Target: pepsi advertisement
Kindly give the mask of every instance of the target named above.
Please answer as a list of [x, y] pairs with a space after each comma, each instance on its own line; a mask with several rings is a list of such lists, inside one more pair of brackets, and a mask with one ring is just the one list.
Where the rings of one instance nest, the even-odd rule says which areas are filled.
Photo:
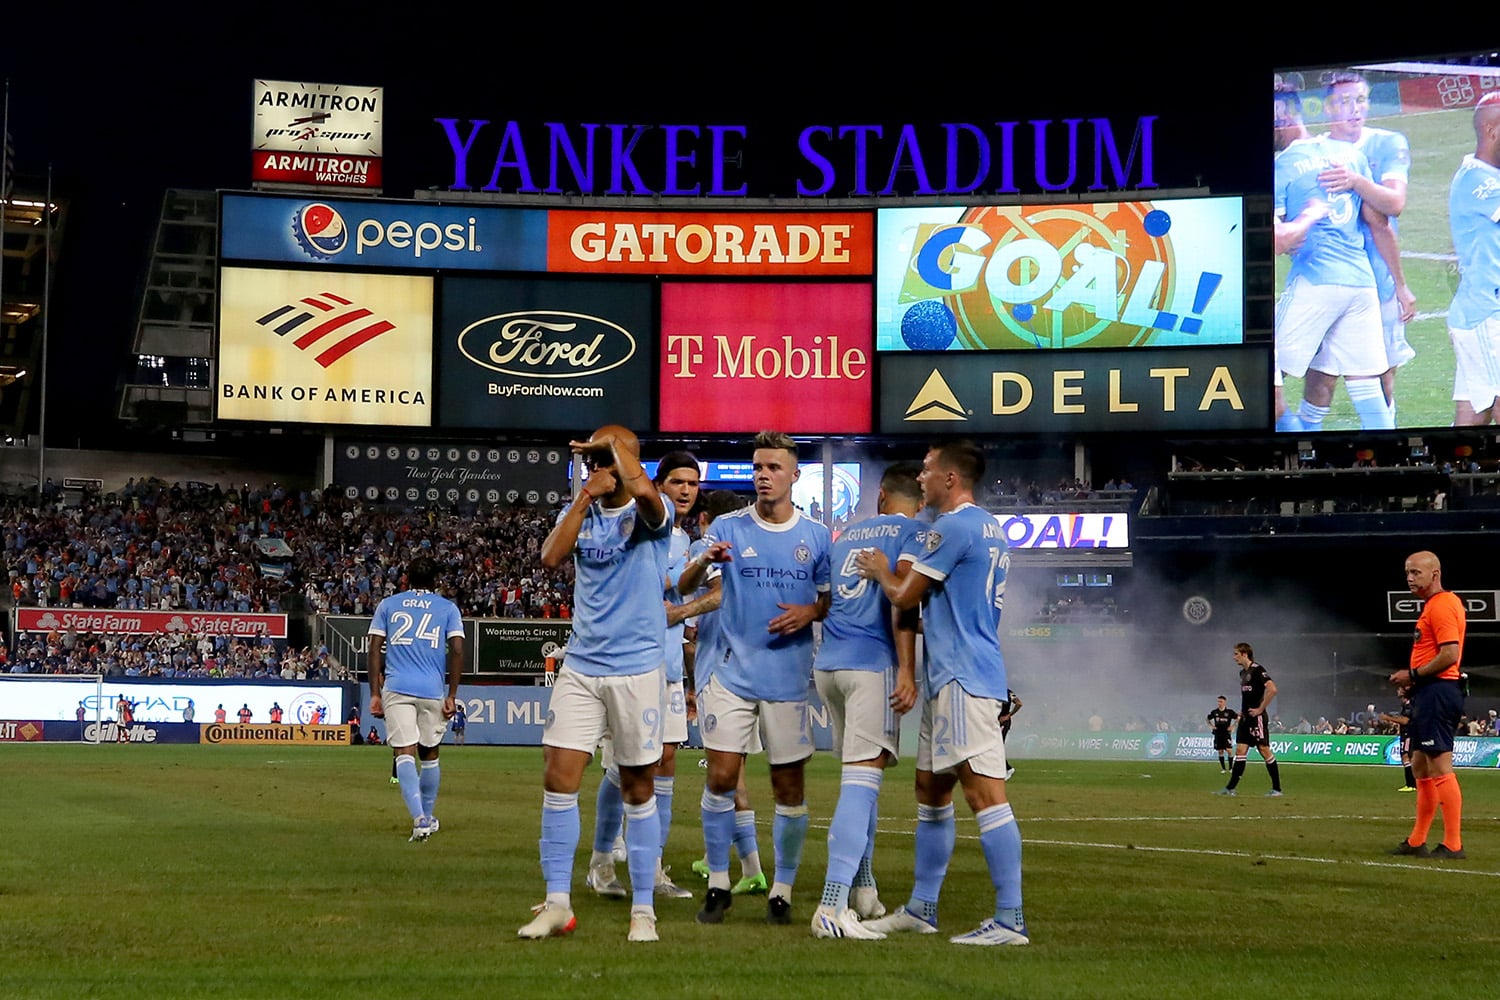
[[547, 270], [547, 211], [430, 203], [227, 194], [221, 197], [221, 258], [342, 267], [356, 266], [393, 270], [472, 269], [526, 271]]

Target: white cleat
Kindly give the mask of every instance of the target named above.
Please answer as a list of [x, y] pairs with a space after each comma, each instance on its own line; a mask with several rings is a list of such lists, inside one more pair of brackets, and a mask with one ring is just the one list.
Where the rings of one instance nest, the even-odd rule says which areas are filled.
[[878, 897], [878, 888], [874, 886], [851, 888], [849, 900], [850, 907], [862, 921], [866, 921], [880, 918], [886, 915], [888, 911]]
[[938, 929], [935, 923], [931, 923], [911, 911], [904, 905], [899, 907], [892, 913], [882, 918], [872, 921], [865, 925], [867, 929], [886, 935], [899, 932], [909, 932], [925, 934], [937, 933]]
[[660, 940], [656, 928], [656, 917], [653, 912], [643, 909], [632, 910], [630, 921], [630, 927], [627, 940], [631, 942], [655, 942]]
[[439, 832], [440, 826], [438, 818], [434, 816], [429, 816], [428, 818], [430, 825], [430, 834], [435, 834]]
[[999, 945], [1020, 946], [1030, 944], [1030, 939], [1026, 934], [999, 923], [992, 918], [988, 918], [977, 928], [970, 932], [949, 938], [951, 943], [966, 945], [991, 946]]
[[628, 862], [628, 850], [624, 839], [623, 834], [616, 838], [612, 848], [612, 852], [613, 860], [617, 863], [623, 864]]
[[576, 927], [576, 919], [571, 909], [548, 902], [544, 902], [533, 907], [534, 919], [518, 930], [518, 937], [529, 939], [540, 939], [553, 936], [564, 936], [574, 931]]
[[819, 906], [812, 919], [811, 926], [812, 933], [815, 938], [844, 938], [856, 940], [883, 940], [886, 935], [863, 924], [853, 909], [848, 907], [838, 911], [826, 906]]
[[617, 878], [612, 861], [604, 864], [590, 867], [586, 877], [586, 885], [600, 896], [621, 899], [626, 898], [629, 893]]
[[677, 885], [669, 876], [670, 867], [658, 868], [654, 889], [654, 894], [665, 898], [680, 899], [690, 899], [695, 897], [693, 892]]
[[409, 842], [425, 842], [431, 835], [434, 832], [435, 828], [430, 818], [423, 816], [414, 823]]

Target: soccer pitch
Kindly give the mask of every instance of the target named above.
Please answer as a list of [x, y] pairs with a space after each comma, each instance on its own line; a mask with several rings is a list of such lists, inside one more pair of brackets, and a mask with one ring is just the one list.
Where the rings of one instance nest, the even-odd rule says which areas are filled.
[[[1496, 938], [1485, 905], [1500, 885], [1500, 774], [1464, 771], [1466, 862], [1436, 862], [1385, 855], [1409, 830], [1413, 796], [1395, 793], [1401, 772], [1387, 767], [1282, 765], [1286, 797], [1267, 800], [1265, 767], [1252, 759], [1237, 799], [1211, 796], [1223, 782], [1216, 763], [1019, 761], [1011, 793], [1025, 841], [1026, 911], [1035, 942], [1027, 948], [961, 948], [946, 941], [990, 914], [993, 898], [968, 809], [959, 802], [958, 844], [941, 901], [941, 934], [864, 942], [814, 940], [807, 927], [824, 875], [826, 827], [838, 788], [838, 765], [821, 753], [809, 768], [810, 830], [789, 928], [765, 925], [763, 897], [740, 897], [722, 927], [696, 925], [697, 900], [659, 900], [659, 944], [626, 944], [628, 904], [598, 899], [582, 886], [597, 768], [582, 793], [584, 836], [573, 900], [580, 927], [572, 937], [533, 942], [515, 936], [543, 894], [537, 859], [540, 750], [445, 747], [439, 835], [414, 845], [384, 749], [43, 745], [6, 748], [10, 799], [0, 871], [5, 917], [0, 997], [587, 997], [898, 997], [904, 995], [1115, 998], [1223, 995], [1322, 995], [1335, 984], [1361, 983], [1372, 996], [1424, 995], [1440, 975], [1444, 993], [1478, 995], [1492, 985]], [[899, 904], [909, 891], [913, 820], [909, 761], [887, 775], [876, 861], [886, 905]], [[674, 825], [666, 860], [681, 883], [702, 889], [688, 867], [702, 849], [697, 819], [702, 773], [686, 751], [681, 758]], [[771, 860], [770, 797], [764, 763], [751, 761], [764, 861]]]

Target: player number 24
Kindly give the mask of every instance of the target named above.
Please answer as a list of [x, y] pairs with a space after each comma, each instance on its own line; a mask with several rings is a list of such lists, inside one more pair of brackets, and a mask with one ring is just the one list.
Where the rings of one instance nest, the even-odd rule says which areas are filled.
[[431, 614], [424, 613], [419, 622], [414, 621], [411, 615], [405, 612], [395, 612], [391, 619], [394, 630], [389, 640], [391, 645], [412, 645], [418, 639], [425, 640], [435, 649], [441, 648], [441, 628], [433, 623]]

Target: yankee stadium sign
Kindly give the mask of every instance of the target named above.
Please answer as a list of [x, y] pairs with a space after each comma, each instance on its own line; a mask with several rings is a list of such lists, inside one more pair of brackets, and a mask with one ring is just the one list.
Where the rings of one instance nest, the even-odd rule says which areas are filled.
[[[1157, 188], [1154, 137], [1156, 114], [1118, 122], [1109, 118], [1075, 118], [934, 125], [859, 123], [810, 124], [795, 137], [795, 192], [798, 197], [1005, 194], [1083, 189], [1091, 191]], [[519, 194], [646, 195], [729, 197], [763, 196], [774, 192], [752, 190], [749, 180], [758, 148], [747, 124], [524, 124], [517, 121], [436, 117], [434, 121], [454, 165], [450, 189]]]

